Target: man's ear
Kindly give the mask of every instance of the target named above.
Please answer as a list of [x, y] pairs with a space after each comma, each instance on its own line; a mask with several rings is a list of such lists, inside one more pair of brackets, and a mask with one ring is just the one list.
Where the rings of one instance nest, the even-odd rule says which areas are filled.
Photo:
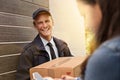
[[33, 21], [34, 28], [36, 28], [36, 26], [37, 26], [35, 21]]
[[33, 25], [36, 26], [35, 21], [33, 21]]
[[34, 28], [36, 28], [36, 24], [34, 20], [33, 23]]

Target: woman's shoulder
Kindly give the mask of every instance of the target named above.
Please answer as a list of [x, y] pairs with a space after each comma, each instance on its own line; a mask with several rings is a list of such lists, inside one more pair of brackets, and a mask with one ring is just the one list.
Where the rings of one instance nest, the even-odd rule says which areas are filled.
[[[115, 37], [117, 38], [114, 38], [103, 43], [103, 45], [102, 43], [98, 49], [96, 49], [92, 56], [94, 56], [92, 57], [96, 59], [97, 57], [97, 59], [101, 58], [103, 60], [108, 58], [106, 57], [113, 58], [114, 58], [116, 56], [116, 57], [120, 57], [120, 37]], [[113, 56], [114, 56], [114, 57], [113, 57]]]
[[[101, 50], [101, 47], [108, 48], [111, 50], [116, 51], [120, 51], [120, 37], [115, 37], [115, 38], [108, 40], [101, 45], [100, 48]], [[98, 47], [98, 49], [99, 49], [99, 48]]]
[[109, 54], [118, 55], [119, 54], [120, 56], [120, 37], [117, 37], [106, 41], [97, 48], [93, 54], [93, 55], [97, 55], [98, 53], [99, 57], [101, 54], [102, 56], [105, 55], [111, 55]]
[[[115, 79], [115, 75], [116, 76], [120, 78], [118, 74], [119, 74], [120, 68], [120, 63], [119, 65], [120, 57], [120, 38], [115, 38], [110, 40], [109, 40], [105, 42], [97, 49], [95, 51], [88, 61], [86, 72], [87, 74], [87, 78], [91, 78], [89, 77], [93, 78], [92, 80], [120, 80], [118, 79], [119, 78]], [[113, 74], [110, 73], [112, 72]]]

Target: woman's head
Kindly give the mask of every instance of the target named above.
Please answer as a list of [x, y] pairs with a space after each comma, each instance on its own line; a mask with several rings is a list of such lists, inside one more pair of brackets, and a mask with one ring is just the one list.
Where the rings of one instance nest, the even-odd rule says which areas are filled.
[[98, 5], [95, 0], [78, 0], [79, 2], [78, 3], [80, 4], [78, 4], [80, 12], [81, 12], [82, 16], [84, 16], [85, 23], [85, 27], [89, 28], [88, 29], [93, 31], [94, 32], [95, 32], [97, 28], [100, 24], [102, 17], [101, 11], [99, 6]]
[[[114, 37], [115, 36], [120, 35], [120, 0], [78, 0], [78, 1], [85, 3], [87, 5], [92, 6], [90, 7], [95, 7], [97, 5], [99, 6], [102, 17], [101, 16], [100, 24], [96, 23], [100, 26], [94, 26], [97, 27], [96, 30], [96, 37], [98, 45], [109, 39]], [[95, 20], [93, 23], [96, 24]], [[90, 14], [94, 14], [96, 13], [92, 13]], [[96, 20], [97, 15], [95, 18]], [[92, 9], [95, 10], [95, 8]], [[99, 18], [99, 15], [98, 16]]]

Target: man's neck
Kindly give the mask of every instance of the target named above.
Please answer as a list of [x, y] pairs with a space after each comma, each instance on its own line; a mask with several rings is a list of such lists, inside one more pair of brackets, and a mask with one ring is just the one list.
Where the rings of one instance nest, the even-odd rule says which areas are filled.
[[52, 38], [52, 36], [46, 37], [39, 36], [41, 37], [49, 42]]

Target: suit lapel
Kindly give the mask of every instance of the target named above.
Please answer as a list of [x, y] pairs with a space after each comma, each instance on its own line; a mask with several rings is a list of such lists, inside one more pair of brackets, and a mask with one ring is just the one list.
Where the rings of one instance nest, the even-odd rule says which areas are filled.
[[39, 36], [40, 35], [37, 35], [33, 42], [37, 47], [37, 49], [41, 50], [45, 50], [45, 48], [41, 39]]
[[64, 45], [63, 47], [64, 43], [58, 39], [54, 37], [53, 38], [53, 39], [58, 50], [58, 53], [59, 57], [63, 57], [64, 55], [63, 51], [64, 47]]
[[39, 36], [40, 35], [37, 35], [33, 42], [35, 46], [35, 48], [40, 52], [38, 53], [42, 53], [37, 55], [45, 56], [49, 58], [49, 57], [46, 50], [45, 49], [45, 48], [41, 39]]

